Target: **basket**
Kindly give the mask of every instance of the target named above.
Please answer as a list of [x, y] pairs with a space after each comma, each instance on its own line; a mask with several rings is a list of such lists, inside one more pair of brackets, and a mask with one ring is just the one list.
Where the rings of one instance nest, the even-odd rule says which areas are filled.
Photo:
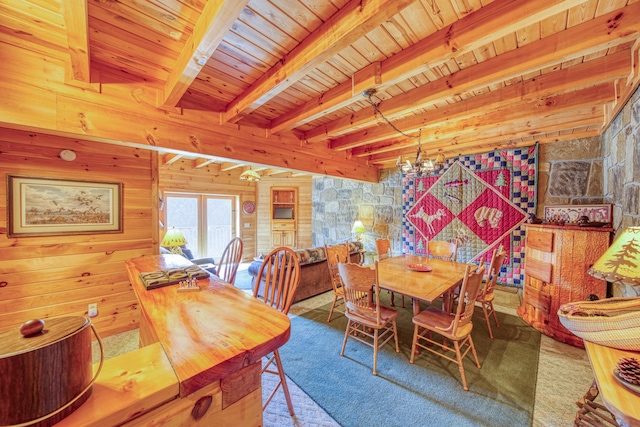
[[630, 298], [610, 298], [601, 300], [572, 302], [561, 305], [558, 311], [558, 316], [561, 324], [575, 335], [587, 341], [606, 346], [625, 350], [640, 351], [640, 296]]

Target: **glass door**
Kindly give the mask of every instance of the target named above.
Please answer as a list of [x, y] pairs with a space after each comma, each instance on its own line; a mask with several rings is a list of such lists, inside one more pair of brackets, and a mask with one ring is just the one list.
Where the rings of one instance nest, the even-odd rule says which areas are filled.
[[187, 241], [186, 247], [191, 250], [194, 258], [209, 257], [219, 259], [229, 241], [237, 235], [237, 227], [236, 212], [237, 196], [198, 195], [175, 193], [166, 193], [166, 225], [167, 229], [174, 227], [181, 230]]

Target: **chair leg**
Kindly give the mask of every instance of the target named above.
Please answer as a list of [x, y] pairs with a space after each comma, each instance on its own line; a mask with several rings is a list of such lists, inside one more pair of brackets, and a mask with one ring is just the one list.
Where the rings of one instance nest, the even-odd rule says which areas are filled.
[[349, 335], [349, 331], [351, 326], [351, 320], [348, 319], [348, 321], [345, 332], [345, 336], [343, 342], [343, 344], [340, 355], [344, 357], [344, 353]]
[[398, 336], [397, 329], [396, 320], [393, 320], [393, 328], [394, 338], [395, 342], [396, 352], [399, 353]]
[[492, 329], [490, 324], [489, 313], [487, 310], [487, 305], [486, 303], [482, 303], [482, 307], [484, 314], [488, 330], [490, 338], [493, 339]]
[[414, 363], [414, 359], [416, 351], [418, 332], [419, 334], [418, 325], [414, 325], [414, 332], [413, 336], [411, 353], [410, 362], [412, 364]]
[[334, 293], [334, 298], [330, 310], [327, 322], [330, 322], [331, 320], [332, 314], [337, 303], [338, 296]]
[[378, 353], [379, 329], [375, 329], [374, 332], [374, 345], [373, 350], [374, 348], [373, 361], [373, 375], [377, 377], [377, 359]]
[[468, 336], [469, 343], [477, 368], [480, 369], [481, 367], [481, 366], [478, 359], [476, 351], [471, 335]]
[[489, 303], [491, 311], [493, 314], [494, 320], [497, 328], [499, 325], [495, 309], [494, 310], [493, 303], [491, 302]]
[[462, 358], [460, 350], [459, 342], [457, 341], [453, 341], [456, 356], [457, 362], [458, 360], [459, 371], [461, 375], [464, 390], [468, 392], [468, 388], [466, 380]]
[[280, 357], [278, 350], [274, 350], [275, 358], [279, 374], [286, 400], [290, 415], [293, 417], [295, 415], [287, 383], [286, 378]]

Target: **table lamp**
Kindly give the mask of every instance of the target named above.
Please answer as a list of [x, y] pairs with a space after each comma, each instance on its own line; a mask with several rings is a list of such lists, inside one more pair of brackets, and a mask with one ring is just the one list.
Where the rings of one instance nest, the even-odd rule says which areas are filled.
[[356, 240], [360, 242], [362, 237], [362, 233], [366, 233], [366, 229], [363, 224], [360, 220], [356, 220], [352, 228], [351, 232], [356, 234]]
[[597, 278], [610, 282], [624, 285], [627, 296], [635, 296], [640, 295], [640, 227], [629, 227], [623, 231], [617, 239], [605, 252], [588, 271], [589, 274]]
[[182, 248], [180, 248], [188, 243], [180, 230], [173, 227], [167, 231], [162, 241], [161, 246], [169, 249], [172, 254], [182, 255]]

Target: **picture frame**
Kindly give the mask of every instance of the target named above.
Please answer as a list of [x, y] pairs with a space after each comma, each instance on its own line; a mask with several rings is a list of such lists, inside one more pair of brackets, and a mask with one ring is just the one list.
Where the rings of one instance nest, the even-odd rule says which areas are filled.
[[123, 184], [115, 182], [102, 182], [7, 175], [8, 192], [7, 210], [8, 226], [7, 233], [8, 237], [19, 237], [110, 233], [121, 233], [123, 229], [122, 211], [123, 213]]
[[590, 222], [591, 221], [607, 223], [611, 223], [612, 219], [612, 204], [586, 204], [584, 205], [556, 205], [546, 206], [544, 209], [544, 220], [549, 221], [562, 221], [567, 224], [575, 224], [581, 216], [587, 216]]

